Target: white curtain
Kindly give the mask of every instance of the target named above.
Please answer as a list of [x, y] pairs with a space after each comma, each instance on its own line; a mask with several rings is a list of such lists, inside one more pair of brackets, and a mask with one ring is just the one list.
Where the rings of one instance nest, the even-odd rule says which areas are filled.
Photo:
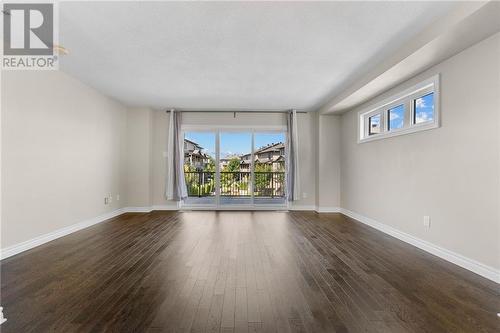
[[287, 184], [287, 196], [289, 201], [299, 200], [300, 196], [300, 188], [299, 165], [298, 146], [297, 113], [295, 109], [287, 114]]
[[170, 110], [170, 117], [168, 133], [167, 152], [168, 153], [167, 162], [166, 196], [168, 200], [180, 200], [187, 197], [187, 190], [184, 175], [183, 164], [184, 166], [184, 139], [181, 130], [181, 113], [174, 110]]

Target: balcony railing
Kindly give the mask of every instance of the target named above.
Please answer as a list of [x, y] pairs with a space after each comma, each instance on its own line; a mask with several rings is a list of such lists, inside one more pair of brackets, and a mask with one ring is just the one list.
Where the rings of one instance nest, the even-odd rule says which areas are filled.
[[198, 197], [215, 196], [215, 172], [193, 171], [195, 172], [184, 172], [188, 195], [188, 196], [193, 197]]
[[[254, 197], [262, 197], [277, 198], [285, 196], [285, 172], [254, 172], [253, 193]], [[220, 172], [220, 195], [228, 197], [250, 197], [252, 194], [252, 187], [250, 186], [252, 182], [252, 172]], [[188, 192], [188, 196], [193, 197], [215, 196], [215, 172], [195, 171], [185, 172], [185, 178]]]
[[285, 197], [285, 172], [254, 172], [254, 197]]

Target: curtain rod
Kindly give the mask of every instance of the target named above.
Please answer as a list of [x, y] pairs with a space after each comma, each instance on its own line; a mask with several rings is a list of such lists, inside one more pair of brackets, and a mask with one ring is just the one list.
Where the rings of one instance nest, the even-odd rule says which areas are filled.
[[[257, 114], [260, 113], [260, 114], [264, 113], [268, 114], [285, 113], [292, 111], [290, 110], [254, 110], [256, 111], [250, 110], [218, 110], [220, 111], [214, 110], [191, 110], [173, 109], [184, 113], [253, 113]], [[296, 113], [301, 114], [309, 113], [306, 111], [296, 111]], [[172, 109], [171, 110], [166, 110], [165, 112], [169, 113]]]

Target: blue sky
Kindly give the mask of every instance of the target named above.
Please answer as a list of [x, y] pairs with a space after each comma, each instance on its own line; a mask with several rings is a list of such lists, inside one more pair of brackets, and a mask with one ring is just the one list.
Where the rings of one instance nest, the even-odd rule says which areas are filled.
[[[415, 123], [421, 123], [433, 120], [434, 116], [434, 94], [430, 93], [415, 100]], [[405, 110], [403, 105], [399, 105], [389, 110], [389, 129], [397, 129], [403, 127], [404, 117]], [[377, 115], [370, 118], [372, 124], [379, 124], [380, 119]]]
[[396, 129], [401, 128], [403, 127], [404, 115], [404, 108], [403, 104], [393, 108], [389, 110], [389, 129]]
[[415, 123], [419, 123], [433, 120], [434, 112], [434, 93], [429, 93], [431, 94], [426, 95], [415, 100]]
[[210, 155], [215, 158], [215, 134], [213, 133], [191, 132], [186, 132], [185, 137], [187, 139], [195, 142], [199, 144], [204, 148], [204, 152]]
[[[220, 144], [221, 157], [237, 154], [237, 155], [249, 153], [251, 152], [251, 133], [236, 133], [233, 132], [229, 133], [221, 133]], [[190, 140], [198, 143], [206, 150], [204, 151], [213, 157], [215, 157], [215, 133], [187, 132], [185, 137]], [[271, 143], [284, 142], [285, 140], [285, 133], [255, 133], [255, 147], [259, 148]]]

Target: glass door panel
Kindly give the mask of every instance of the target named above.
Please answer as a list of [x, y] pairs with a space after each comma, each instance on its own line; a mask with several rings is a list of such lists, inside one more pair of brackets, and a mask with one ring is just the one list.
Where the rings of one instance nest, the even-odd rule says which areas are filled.
[[286, 204], [285, 178], [285, 133], [281, 132], [269, 132], [267, 133], [254, 133], [254, 162], [253, 166], [254, 176], [253, 188], [254, 202], [257, 205], [282, 205]]
[[184, 171], [188, 197], [184, 202], [186, 205], [216, 205], [216, 133], [210, 132], [186, 132], [184, 140]]
[[220, 176], [220, 193], [219, 206], [236, 205], [250, 205], [253, 203], [252, 198], [252, 176], [251, 171], [252, 139], [252, 133], [228, 132], [220, 132], [220, 139], [219, 160]]

